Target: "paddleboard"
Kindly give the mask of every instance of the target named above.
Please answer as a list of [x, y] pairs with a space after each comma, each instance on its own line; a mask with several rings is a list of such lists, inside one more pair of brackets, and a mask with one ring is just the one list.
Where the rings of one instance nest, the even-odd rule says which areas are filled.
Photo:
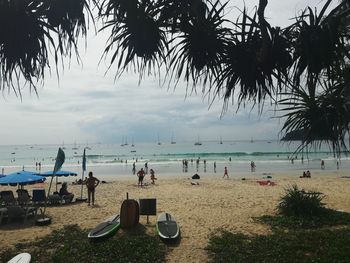
[[159, 215], [157, 220], [156, 225], [157, 232], [160, 237], [164, 239], [175, 239], [179, 236], [180, 232], [179, 226], [178, 225], [175, 219], [171, 214], [167, 213], [163, 213]]
[[6, 263], [29, 263], [31, 260], [31, 255], [28, 253], [22, 253], [20, 254], [19, 254], [13, 258], [9, 261]]
[[111, 236], [117, 232], [117, 231], [120, 227], [120, 218], [119, 214], [117, 215], [115, 215], [107, 219], [89, 232], [88, 237], [90, 239], [98, 239], [107, 237]]

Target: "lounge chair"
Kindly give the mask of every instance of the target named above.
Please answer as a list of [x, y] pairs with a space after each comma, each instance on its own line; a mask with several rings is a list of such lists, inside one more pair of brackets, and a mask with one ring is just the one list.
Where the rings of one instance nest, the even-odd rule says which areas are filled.
[[38, 208], [34, 207], [23, 207], [19, 205], [13, 205], [7, 207], [8, 222], [12, 222], [14, 219], [23, 218], [25, 223], [28, 217], [28, 216], [32, 215], [32, 216], [36, 217]]
[[51, 195], [49, 195], [49, 203], [52, 205], [56, 205], [61, 204], [63, 200], [59, 194], [58, 193], [54, 193]]
[[31, 196], [29, 194], [27, 190], [23, 189], [19, 189], [15, 192], [17, 192], [18, 197], [17, 199], [19, 204], [22, 205], [26, 205], [30, 204], [31, 200]]
[[17, 203], [17, 201], [12, 191], [1, 191], [0, 193], [0, 197], [2, 201], [5, 205], [5, 206], [12, 205], [16, 205]]
[[46, 196], [45, 189], [33, 189], [32, 194], [32, 204], [35, 206], [40, 207], [45, 205], [46, 200]]
[[7, 213], [8, 211], [9, 210], [5, 207], [1, 207], [0, 210], [0, 224], [1, 224], [4, 217], [9, 215]]

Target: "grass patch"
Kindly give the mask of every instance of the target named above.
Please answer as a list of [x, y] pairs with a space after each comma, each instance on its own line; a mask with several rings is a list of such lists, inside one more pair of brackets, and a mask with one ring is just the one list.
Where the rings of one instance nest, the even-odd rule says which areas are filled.
[[302, 216], [304, 217], [296, 216], [275, 215], [277, 216], [266, 215], [257, 218], [253, 218], [257, 221], [265, 224], [269, 224], [273, 228], [278, 228], [301, 229], [305, 229], [327, 227], [347, 225], [350, 225], [350, 214], [345, 212], [336, 211], [331, 209], [324, 209], [323, 213], [316, 216]]
[[261, 235], [251, 236], [240, 234], [235, 234], [225, 231], [220, 231], [219, 235], [210, 236], [209, 243], [206, 249], [208, 250], [211, 263], [224, 262], [281, 262], [285, 263], [292, 262], [325, 262], [335, 262], [342, 263], [349, 262], [350, 254], [350, 228], [329, 230], [328, 229], [303, 231], [287, 231], [289, 232], [279, 231], [275, 232], [271, 235], [265, 236]]
[[16, 249], [7, 249], [0, 254], [0, 258], [2, 262], [6, 262], [20, 252], [29, 252], [32, 256], [32, 262], [44, 263], [50, 262], [57, 263], [62, 262], [67, 263], [90, 262], [107, 262], [111, 263], [126, 262], [164, 262], [166, 249], [163, 243], [156, 237], [149, 236], [145, 234], [123, 235], [118, 234], [113, 237], [102, 242], [90, 242], [87, 237], [88, 230], [82, 230], [76, 225], [71, 225], [55, 231], [41, 239], [33, 242], [23, 243], [16, 244]]

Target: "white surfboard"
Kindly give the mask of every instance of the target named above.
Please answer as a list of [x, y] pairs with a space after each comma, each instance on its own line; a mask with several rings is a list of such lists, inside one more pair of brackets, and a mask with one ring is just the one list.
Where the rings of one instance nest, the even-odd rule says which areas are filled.
[[20, 254], [19, 254], [13, 258], [9, 261], [6, 263], [29, 263], [31, 260], [31, 255], [28, 253], [22, 253]]

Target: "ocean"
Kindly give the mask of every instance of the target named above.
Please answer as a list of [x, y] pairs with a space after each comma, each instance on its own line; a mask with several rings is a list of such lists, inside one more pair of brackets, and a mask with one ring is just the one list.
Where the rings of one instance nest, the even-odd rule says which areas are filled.
[[[58, 148], [62, 147], [65, 153], [66, 159], [61, 170], [67, 170], [82, 174], [82, 157], [84, 148], [86, 148], [87, 171], [98, 171], [106, 179], [131, 176], [134, 162], [137, 170], [144, 167], [146, 162], [149, 169], [153, 168], [157, 175], [167, 176], [176, 174], [184, 176], [191, 176], [195, 173], [202, 174], [215, 172], [219, 175], [223, 174], [224, 167], [227, 167], [231, 176], [238, 176], [251, 172], [251, 161], [256, 164], [256, 173], [267, 174], [295, 170], [320, 170], [321, 159], [325, 161], [325, 170], [337, 170], [337, 161], [327, 145], [323, 145], [320, 149], [315, 149], [295, 155], [294, 153], [298, 146], [298, 142], [287, 143], [278, 141], [253, 140], [249, 141], [203, 141], [200, 145], [196, 145], [192, 142], [162, 143], [142, 143], [133, 145], [99, 144], [80, 145], [78, 144], [61, 146], [63, 145], [12, 145], [0, 146], [0, 167], [5, 174], [21, 170], [38, 171], [39, 167], [35, 164], [41, 163], [41, 171], [53, 170]], [[339, 170], [350, 170], [350, 158], [344, 155], [339, 162]], [[187, 168], [183, 166], [183, 160], [188, 160]], [[214, 172], [214, 162], [217, 166]]]

